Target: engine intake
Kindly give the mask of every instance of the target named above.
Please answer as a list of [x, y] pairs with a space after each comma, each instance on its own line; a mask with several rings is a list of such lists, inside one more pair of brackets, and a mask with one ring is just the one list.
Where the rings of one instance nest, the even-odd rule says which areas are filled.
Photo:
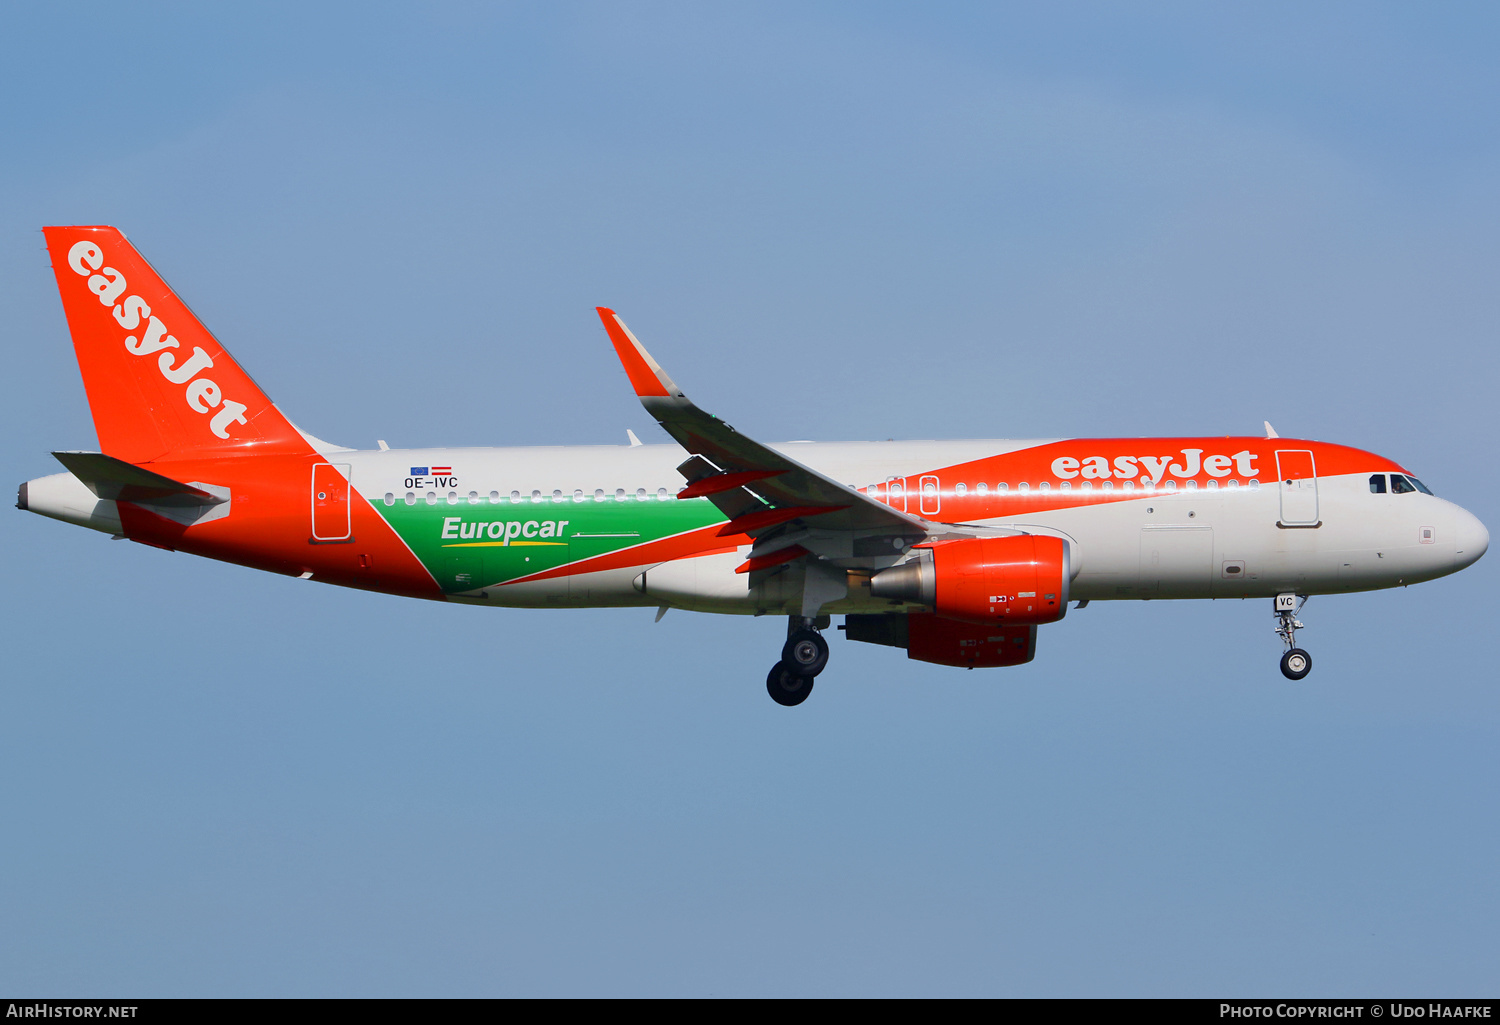
[[871, 596], [922, 604], [943, 617], [968, 623], [1031, 625], [1059, 621], [1066, 613], [1071, 575], [1069, 543], [1061, 538], [1041, 535], [962, 539], [918, 546], [910, 560], [875, 574], [870, 581]]

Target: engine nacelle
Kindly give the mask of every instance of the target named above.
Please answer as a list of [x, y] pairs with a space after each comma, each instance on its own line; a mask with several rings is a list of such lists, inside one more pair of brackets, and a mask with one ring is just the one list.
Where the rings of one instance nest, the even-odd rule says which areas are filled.
[[1069, 543], [1061, 538], [1042, 535], [972, 538], [917, 546], [913, 559], [875, 574], [870, 581], [871, 596], [920, 603], [946, 619], [978, 624], [1035, 625], [1060, 620], [1066, 613], [1071, 572]]

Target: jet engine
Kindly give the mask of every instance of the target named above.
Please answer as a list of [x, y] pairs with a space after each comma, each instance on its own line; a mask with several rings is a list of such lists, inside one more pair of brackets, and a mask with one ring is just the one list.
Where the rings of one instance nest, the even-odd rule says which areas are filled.
[[1041, 535], [969, 538], [917, 546], [910, 560], [875, 574], [870, 581], [871, 596], [923, 604], [942, 618], [977, 624], [1034, 625], [1059, 621], [1066, 613], [1071, 572], [1069, 543], [1061, 538]]

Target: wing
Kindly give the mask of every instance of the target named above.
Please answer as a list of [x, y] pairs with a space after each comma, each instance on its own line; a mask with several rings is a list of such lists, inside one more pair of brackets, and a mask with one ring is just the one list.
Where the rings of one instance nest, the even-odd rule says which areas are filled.
[[862, 539], [907, 538], [910, 544], [929, 534], [937, 525], [899, 511], [791, 459], [743, 435], [728, 424], [694, 406], [612, 310], [601, 307], [597, 310], [642, 405], [691, 456], [677, 468], [689, 482], [678, 498], [706, 497], [731, 518], [721, 534], [747, 533], [758, 539], [786, 525], [800, 525], [820, 531], [850, 532]]

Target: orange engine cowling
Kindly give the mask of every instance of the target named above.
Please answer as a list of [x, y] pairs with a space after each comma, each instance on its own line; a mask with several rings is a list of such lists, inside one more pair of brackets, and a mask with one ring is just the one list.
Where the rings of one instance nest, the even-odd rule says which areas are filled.
[[979, 624], [1033, 625], [1053, 622], [1065, 616], [1071, 575], [1069, 544], [1061, 538], [1038, 535], [962, 539], [917, 546], [911, 560], [873, 575], [870, 584], [871, 596], [920, 603], [947, 619]]

